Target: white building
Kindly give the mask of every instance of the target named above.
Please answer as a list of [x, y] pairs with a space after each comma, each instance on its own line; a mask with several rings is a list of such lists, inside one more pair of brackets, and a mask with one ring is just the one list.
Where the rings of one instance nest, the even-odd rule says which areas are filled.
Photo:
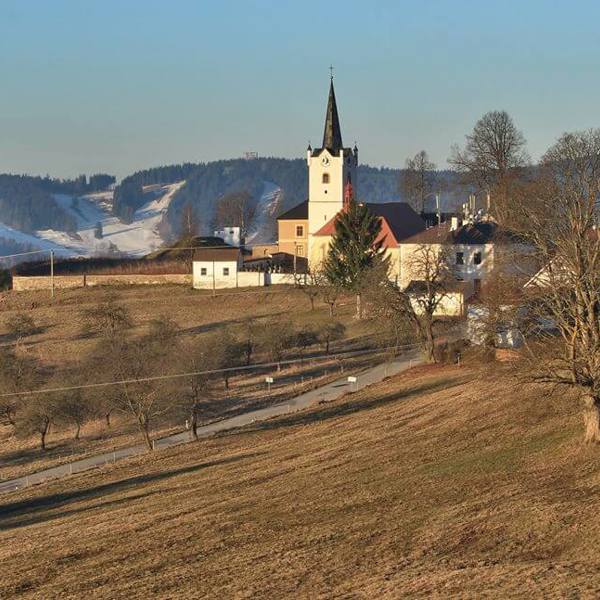
[[244, 245], [244, 240], [242, 236], [241, 228], [236, 226], [237, 227], [225, 227], [220, 230], [214, 231], [214, 236], [223, 240], [227, 245], [239, 247]]
[[224, 247], [222, 248], [199, 248], [194, 250], [193, 269], [193, 287], [196, 289], [211, 289], [233, 287], [237, 287], [238, 277], [238, 273], [242, 265], [242, 256], [239, 248], [235, 247]]
[[510, 269], [514, 270], [532, 268], [526, 259], [527, 249], [519, 240], [516, 235], [500, 227], [495, 221], [485, 218], [474, 222], [460, 223], [455, 217], [450, 221], [428, 229], [405, 239], [400, 242], [400, 286], [403, 290], [415, 279], [420, 279], [419, 274], [414, 272], [414, 265], [419, 263], [415, 259], [424, 246], [445, 252], [456, 280], [471, 283], [475, 294], [479, 291], [483, 282], [489, 277], [495, 267], [501, 265], [504, 270]]

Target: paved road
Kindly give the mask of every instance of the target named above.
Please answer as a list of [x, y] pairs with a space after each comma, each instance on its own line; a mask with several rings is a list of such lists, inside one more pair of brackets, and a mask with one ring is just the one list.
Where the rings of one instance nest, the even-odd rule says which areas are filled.
[[[387, 364], [381, 364], [352, 375], [357, 377], [357, 383], [349, 383], [346, 376], [323, 386], [302, 394], [289, 400], [269, 407], [248, 412], [203, 426], [198, 428], [198, 436], [205, 437], [224, 431], [298, 411], [322, 402], [333, 401], [349, 391], [355, 391], [381, 381], [386, 377], [396, 374], [409, 368], [420, 360], [417, 353], [413, 352], [402, 356]], [[120, 459], [145, 453], [148, 449], [143, 445], [138, 445], [88, 457], [34, 473], [30, 475], [0, 483], [0, 493], [15, 491], [24, 487], [115, 462]], [[191, 431], [183, 432], [155, 440], [155, 449], [164, 448], [192, 441]]]

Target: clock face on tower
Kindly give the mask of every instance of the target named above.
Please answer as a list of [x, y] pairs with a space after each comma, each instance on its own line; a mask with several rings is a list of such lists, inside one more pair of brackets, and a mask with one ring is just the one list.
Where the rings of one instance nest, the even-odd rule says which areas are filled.
[[321, 161], [321, 164], [326, 167], [329, 165], [329, 158], [326, 156], [324, 156]]

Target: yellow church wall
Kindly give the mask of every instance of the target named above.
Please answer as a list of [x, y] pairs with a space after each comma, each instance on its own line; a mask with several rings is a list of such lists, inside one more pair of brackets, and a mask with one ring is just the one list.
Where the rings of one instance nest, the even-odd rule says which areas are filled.
[[[278, 220], [278, 239], [279, 251], [295, 255], [308, 257], [308, 220], [304, 219], [296, 220]], [[298, 235], [297, 227], [302, 227], [302, 235]]]

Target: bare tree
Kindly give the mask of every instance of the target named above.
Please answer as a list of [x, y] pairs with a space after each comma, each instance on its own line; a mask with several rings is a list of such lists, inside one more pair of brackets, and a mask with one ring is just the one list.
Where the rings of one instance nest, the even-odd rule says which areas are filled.
[[83, 311], [83, 315], [84, 323], [83, 330], [85, 334], [94, 333], [113, 338], [128, 329], [132, 327], [132, 320], [129, 312], [126, 307], [116, 302], [112, 297], [105, 302]]
[[7, 324], [7, 328], [10, 334], [19, 340], [35, 333], [37, 329], [35, 322], [32, 316], [25, 313], [17, 313], [8, 319]]
[[530, 202], [521, 204], [514, 209], [526, 213], [528, 226], [525, 231], [544, 267], [528, 287], [535, 329], [528, 332], [526, 355], [530, 358], [528, 375], [535, 380], [568, 386], [580, 390], [584, 403], [585, 442], [600, 442], [600, 229], [600, 220], [598, 199], [600, 175], [600, 129], [564, 134], [543, 158], [538, 184], [532, 190]]
[[196, 211], [190, 202], [186, 202], [182, 208], [180, 229], [182, 238], [190, 242], [194, 239], [193, 238], [199, 235], [201, 224]]
[[448, 161], [456, 170], [464, 174], [468, 181], [476, 185], [480, 190], [491, 194], [493, 199], [492, 212], [503, 223], [512, 185], [520, 169], [529, 163], [529, 157], [525, 149], [526, 140], [506, 111], [490, 111], [478, 120], [472, 132], [466, 136], [466, 143], [464, 150], [454, 145]]
[[436, 177], [435, 169], [436, 165], [430, 161], [426, 151], [422, 150], [413, 157], [406, 159], [405, 168], [400, 177], [399, 186], [402, 199], [406, 201], [418, 212], [424, 212], [427, 197], [432, 193], [435, 185]]
[[281, 370], [281, 362], [285, 354], [286, 350], [293, 346], [293, 332], [291, 332], [288, 324], [274, 322], [276, 323], [267, 323], [262, 331], [260, 341], [260, 345], [267, 353], [271, 361], [278, 363], [278, 370]]
[[249, 225], [255, 214], [256, 206], [250, 193], [246, 191], [238, 191], [227, 194], [218, 200], [215, 216], [216, 225], [220, 227], [240, 227], [243, 237], [247, 234]]
[[301, 358], [303, 361], [306, 350], [311, 346], [317, 343], [319, 339], [317, 332], [308, 326], [304, 326], [293, 334], [293, 343], [300, 351]]
[[324, 345], [326, 354], [330, 354], [330, 347], [332, 342], [340, 340], [344, 338], [346, 331], [345, 327], [342, 323], [329, 321], [319, 329], [318, 340]]
[[202, 338], [199, 342], [195, 341], [187, 347], [185, 352], [187, 365], [189, 370], [193, 375], [186, 379], [186, 383], [184, 393], [190, 425], [190, 429], [195, 440], [198, 440], [198, 420], [204, 404], [213, 399], [214, 395], [211, 388], [211, 381], [213, 378], [205, 372], [214, 368], [214, 343], [217, 339], [213, 337], [213, 345], [206, 338]]
[[[7, 394], [17, 394], [22, 391], [36, 388], [41, 381], [39, 366], [37, 360], [27, 355], [18, 344], [14, 350], [0, 349], [0, 391]], [[15, 395], [0, 398], [0, 417], [4, 418], [9, 424], [15, 427], [19, 409], [23, 404], [22, 397]]]
[[448, 295], [448, 291], [454, 279], [449, 262], [449, 251], [445, 245], [422, 244], [418, 246], [411, 256], [411, 273], [412, 281], [404, 292], [392, 284], [387, 282], [376, 289], [371, 286], [371, 298], [378, 315], [388, 320], [395, 330], [397, 345], [409, 325], [413, 326], [429, 362], [436, 362], [435, 345], [435, 325], [441, 313], [441, 306]]
[[49, 396], [43, 395], [37, 395], [30, 398], [24, 403], [17, 422], [17, 433], [24, 435], [31, 435], [35, 434], [39, 436], [40, 446], [41, 450], [46, 450], [46, 439], [56, 415], [56, 407], [53, 401]]
[[79, 441], [82, 426], [93, 416], [92, 406], [88, 398], [84, 397], [81, 390], [72, 390], [55, 394], [55, 415], [56, 419], [70, 425], [75, 427], [74, 439]]
[[257, 327], [251, 318], [245, 321], [242, 331], [239, 337], [244, 356], [244, 361], [247, 366], [251, 364], [257, 335]]
[[95, 352], [98, 368], [103, 368], [107, 377], [114, 381], [122, 382], [115, 390], [114, 402], [117, 409], [133, 417], [145, 443], [149, 450], [153, 448], [150, 434], [152, 422], [175, 408], [174, 404], [168, 401], [172, 385], [168, 380], [148, 381], [149, 378], [159, 374], [166, 374], [171, 366], [172, 356], [177, 355], [177, 331], [167, 332], [168, 328], [177, 327], [171, 320], [162, 325], [153, 324], [148, 333], [141, 337], [133, 337], [128, 327], [123, 323], [123, 329], [111, 333], [109, 329], [100, 340]]
[[307, 273], [297, 273], [294, 275], [295, 287], [298, 289], [309, 299], [311, 311], [314, 311], [315, 307], [315, 302], [320, 293], [320, 288], [322, 277], [320, 273], [314, 270]]

